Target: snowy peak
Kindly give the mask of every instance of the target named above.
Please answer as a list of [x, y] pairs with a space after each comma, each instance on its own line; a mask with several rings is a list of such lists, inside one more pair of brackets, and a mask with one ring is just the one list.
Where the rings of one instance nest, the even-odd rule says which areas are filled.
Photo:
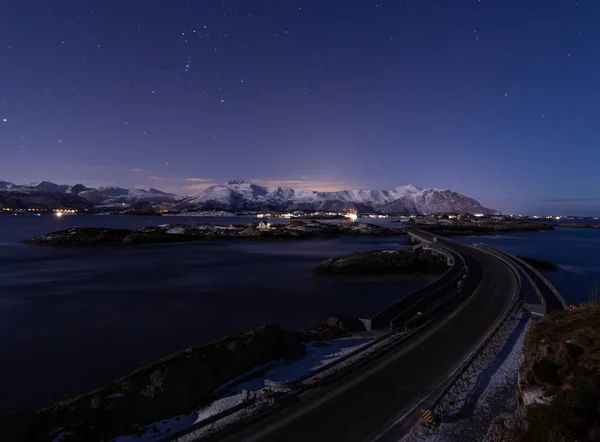
[[54, 193], [64, 193], [68, 190], [70, 186], [66, 185], [58, 185], [54, 183], [46, 181], [43, 181], [39, 183], [32, 183], [26, 187], [34, 188], [41, 191], [45, 192]]
[[320, 192], [311, 190], [280, 187], [266, 187], [235, 179], [221, 185], [212, 186], [190, 196], [188, 201], [201, 209], [240, 210], [326, 210], [336, 211], [353, 208], [362, 211], [383, 211], [389, 213], [405, 213], [409, 214], [436, 213], [495, 213], [495, 211], [483, 207], [475, 200], [449, 190], [431, 189], [422, 189], [413, 185], [402, 186], [389, 190], [343, 190], [335, 192]]
[[85, 185], [81, 184], [76, 184], [72, 186], [71, 186], [67, 189], [65, 193], [70, 194], [78, 194], [84, 191], [89, 190]]
[[42, 195], [52, 196], [53, 200], [60, 200], [61, 196], [77, 197], [72, 201], [78, 201], [87, 206], [91, 204], [100, 204], [104, 205], [117, 204], [132, 204], [144, 202], [155, 203], [175, 202], [180, 198], [175, 195], [166, 193], [156, 189], [128, 189], [117, 187], [102, 187], [95, 189], [89, 188], [82, 184], [68, 185], [60, 185], [47, 181], [38, 182], [23, 186], [18, 186], [8, 182], [0, 181], [0, 191], [17, 192], [21, 194], [27, 194], [31, 199], [37, 195], [44, 196]]
[[252, 184], [242, 179], [232, 179], [227, 182], [226, 185], [235, 185]]
[[392, 190], [399, 193], [410, 194], [417, 193], [424, 190], [420, 188], [411, 184], [410, 185], [402, 186], [397, 187]]
[[382, 212], [387, 213], [423, 214], [438, 213], [467, 213], [474, 214], [478, 213], [487, 214], [492, 214], [497, 213], [496, 211], [482, 206], [478, 201], [461, 194], [452, 191], [448, 189], [443, 190], [439, 189], [425, 189], [419, 192], [405, 195], [397, 200], [385, 205], [380, 208]]

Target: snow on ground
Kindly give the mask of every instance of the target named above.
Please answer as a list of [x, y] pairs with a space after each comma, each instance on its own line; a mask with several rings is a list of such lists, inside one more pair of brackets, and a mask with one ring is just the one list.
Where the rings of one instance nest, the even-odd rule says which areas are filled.
[[442, 405], [433, 411], [442, 421], [438, 427], [429, 427], [419, 423], [401, 440], [408, 442], [434, 441], [438, 442], [467, 441], [479, 441], [483, 439], [493, 418], [498, 415], [516, 408], [516, 392], [518, 371], [521, 363], [525, 335], [532, 319], [527, 313], [520, 313], [508, 320], [482, 352], [480, 357], [473, 361], [472, 368], [467, 370], [447, 396]]
[[186, 232], [184, 228], [182, 227], [174, 227], [169, 229], [165, 232], [168, 234], [185, 234]]
[[[306, 356], [296, 361], [290, 362], [278, 361], [265, 365], [256, 367], [251, 371], [221, 386], [217, 391], [223, 394], [221, 398], [204, 408], [186, 415], [181, 415], [149, 425], [138, 435], [123, 435], [116, 438], [111, 442], [155, 442], [168, 435], [185, 429], [239, 404], [244, 401], [244, 390], [250, 391], [250, 397], [256, 397], [256, 404], [248, 408], [261, 409], [272, 405], [272, 401], [267, 396], [272, 387], [271, 382], [283, 382], [290, 381], [331, 363], [371, 342], [374, 338], [356, 337], [349, 337], [328, 341], [307, 343]], [[216, 429], [216, 424], [210, 424], [207, 429], [198, 430], [194, 433], [205, 431], [210, 432]], [[234, 414], [248, 415], [251, 411], [242, 411]], [[61, 442], [58, 437], [55, 442]]]
[[263, 388], [273, 386], [268, 382], [285, 382], [293, 380], [331, 363], [371, 342], [374, 338], [352, 337], [328, 341], [307, 343], [306, 354], [303, 358], [290, 362], [285, 362], [281, 361], [266, 370], [262, 376], [252, 379], [231, 385], [226, 391], [230, 393], [240, 393], [243, 389], [252, 390], [259, 390]]

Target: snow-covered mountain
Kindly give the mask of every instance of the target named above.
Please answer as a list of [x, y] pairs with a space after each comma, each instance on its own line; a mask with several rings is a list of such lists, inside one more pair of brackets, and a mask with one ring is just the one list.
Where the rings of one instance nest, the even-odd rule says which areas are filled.
[[390, 190], [346, 190], [334, 192], [321, 192], [304, 189], [277, 187], [265, 187], [241, 180], [233, 180], [223, 184], [210, 187], [188, 197], [187, 202], [201, 209], [208, 210], [301, 210], [336, 211], [352, 208], [361, 211], [382, 211], [388, 213], [422, 214], [429, 213], [497, 213], [482, 206], [475, 200], [449, 190], [431, 189], [421, 189], [412, 185], [398, 187]]
[[493, 210], [484, 207], [477, 201], [464, 195], [449, 190], [433, 189], [422, 189], [412, 185], [403, 186], [388, 190], [345, 190], [333, 192], [322, 192], [298, 188], [276, 187], [267, 187], [240, 180], [232, 180], [224, 184], [213, 186], [184, 198], [155, 189], [128, 189], [116, 187], [89, 188], [82, 184], [68, 185], [60, 185], [45, 181], [22, 186], [0, 181], [0, 205], [7, 207], [24, 207], [55, 208], [60, 206], [72, 208], [84, 208], [98, 206], [149, 204], [149, 205], [172, 203], [175, 207], [196, 210], [257, 211], [268, 210], [339, 211], [352, 208], [364, 212], [379, 212], [400, 214], [455, 213], [498, 213]]
[[115, 187], [102, 187], [95, 189], [89, 189], [79, 192], [78, 196], [94, 204], [102, 204], [106, 205], [123, 203], [130, 204], [143, 202], [158, 203], [175, 202], [179, 197], [173, 194], [165, 193], [153, 188], [148, 190], [140, 189], [127, 189]]
[[24, 187], [50, 193], [66, 193], [71, 186], [67, 185], [58, 185], [54, 183], [46, 181], [44, 181], [37, 183], [32, 183]]
[[4, 205], [10, 207], [29, 208], [45, 208], [66, 207], [73, 208], [78, 206], [82, 208], [97, 205], [106, 205], [148, 203], [156, 204], [179, 201], [180, 197], [154, 189], [126, 189], [115, 187], [102, 187], [95, 189], [89, 188], [82, 184], [68, 185], [60, 185], [46, 181], [24, 185], [16, 185], [8, 182], [0, 181], [0, 195]]
[[12, 183], [4, 181], [0, 181], [0, 190], [7, 190], [12, 188], [16, 186]]
[[497, 213], [497, 211], [483, 207], [478, 201], [461, 194], [452, 191], [448, 189], [425, 189], [417, 193], [406, 195], [381, 207], [380, 210], [385, 213], [408, 213], [412, 214], [443, 213], [468, 213], [473, 214], [477, 213], [488, 214], [492, 214]]

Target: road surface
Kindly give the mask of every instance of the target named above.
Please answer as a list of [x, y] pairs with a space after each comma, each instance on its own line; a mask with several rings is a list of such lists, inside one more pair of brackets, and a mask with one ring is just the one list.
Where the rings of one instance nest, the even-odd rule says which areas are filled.
[[478, 344], [509, 306], [517, 281], [511, 270], [499, 260], [476, 249], [444, 240], [439, 240], [464, 256], [473, 276], [471, 284], [467, 284], [465, 289], [475, 291], [455, 311], [430, 325], [389, 354], [379, 359], [355, 373], [331, 385], [311, 390], [301, 395], [298, 402], [273, 415], [222, 440], [229, 442], [313, 442], [328, 441], [359, 442], [372, 441], [383, 442], [399, 440], [416, 421], [422, 403], [431, 398], [437, 388]]

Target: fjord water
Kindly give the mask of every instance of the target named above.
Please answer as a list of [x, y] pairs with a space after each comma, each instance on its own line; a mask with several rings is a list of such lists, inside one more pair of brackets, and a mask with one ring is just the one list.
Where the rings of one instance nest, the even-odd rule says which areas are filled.
[[42, 406], [108, 383], [142, 365], [184, 348], [202, 344], [230, 333], [249, 329], [260, 324], [276, 322], [293, 329], [303, 327], [332, 315], [370, 315], [427, 282], [423, 277], [409, 280], [392, 277], [364, 278], [319, 278], [312, 275], [311, 270], [324, 259], [361, 250], [398, 248], [405, 245], [405, 237], [377, 238], [352, 238], [270, 241], [221, 241], [133, 246], [85, 247], [29, 246], [21, 242], [27, 237], [76, 226], [134, 228], [165, 223], [243, 223], [256, 221], [248, 218], [202, 218], [93, 216], [35, 217], [2, 215], [0, 219], [0, 350], [3, 362], [0, 366], [0, 413], [28, 406]]
[[[28, 406], [41, 406], [101, 386], [144, 364], [186, 347], [198, 345], [232, 332], [242, 331], [263, 323], [276, 322], [290, 328], [299, 328], [332, 315], [369, 315], [426, 282], [422, 279], [410, 281], [393, 277], [371, 278], [316, 278], [310, 271], [323, 259], [356, 251], [405, 247], [405, 238], [343, 238], [294, 241], [237, 241], [105, 247], [70, 247], [28, 246], [21, 242], [27, 237], [74, 226], [135, 228], [164, 223], [203, 223], [228, 224], [256, 221], [249, 218], [205, 218], [90, 216], [40, 217], [0, 216], [0, 388], [0, 413]], [[455, 238], [462, 243], [484, 242], [511, 253], [554, 261], [560, 269], [545, 274], [570, 303], [585, 302], [590, 289], [600, 280], [600, 230], [560, 228], [554, 231], [496, 236]]]
[[[541, 272], [556, 287], [568, 304], [579, 304], [588, 301], [588, 297], [596, 284], [600, 294], [600, 229], [574, 228], [560, 227], [564, 222], [556, 222], [559, 227], [552, 231], [530, 232], [517, 232], [505, 235], [478, 237], [457, 237], [452, 239], [469, 245], [475, 242], [482, 242], [512, 254], [544, 260], [550, 260], [557, 265], [557, 270]], [[586, 224], [594, 224], [599, 222], [585, 221]]]

